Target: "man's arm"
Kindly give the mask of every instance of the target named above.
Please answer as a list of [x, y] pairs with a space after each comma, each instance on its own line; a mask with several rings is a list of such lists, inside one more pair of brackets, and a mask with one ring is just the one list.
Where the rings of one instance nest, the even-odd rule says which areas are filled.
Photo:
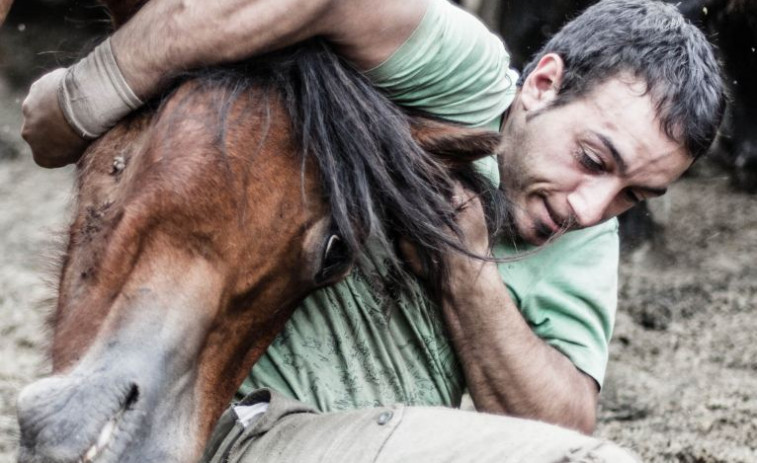
[[126, 24], [114, 33], [112, 40], [115, 55], [127, 81], [138, 96], [143, 98], [151, 96], [163, 85], [166, 78], [181, 70], [240, 60], [271, 50], [284, 47], [315, 36], [321, 36], [333, 43], [341, 55], [363, 68], [375, 66], [391, 55], [412, 32], [422, 18], [428, 0], [219, 0], [211, 2], [200, 0], [151, 0]]
[[[443, 314], [456, 351], [461, 361], [471, 395], [478, 410], [542, 420], [590, 433], [594, 430], [598, 390], [596, 381], [575, 367], [568, 358], [535, 335], [522, 316], [502, 281], [496, 263], [484, 262], [458, 254], [450, 254], [447, 259], [450, 275], [442, 303]], [[486, 253], [489, 246], [480, 203], [470, 200], [460, 214], [459, 221], [471, 251]]]
[[[422, 19], [428, 0], [219, 0], [211, 2], [199, 0], [151, 0], [111, 37], [112, 50], [119, 69], [129, 87], [142, 101], [150, 98], [166, 86], [174, 75], [187, 69], [239, 60], [316, 36], [321, 36], [332, 42], [340, 53], [360, 67], [369, 68], [380, 63], [402, 44]], [[63, 73], [59, 70], [44, 76], [33, 85], [23, 107], [25, 120], [22, 134], [30, 146], [37, 164], [47, 167], [56, 167], [76, 161], [87, 143], [70, 128], [59, 106], [57, 93]]]

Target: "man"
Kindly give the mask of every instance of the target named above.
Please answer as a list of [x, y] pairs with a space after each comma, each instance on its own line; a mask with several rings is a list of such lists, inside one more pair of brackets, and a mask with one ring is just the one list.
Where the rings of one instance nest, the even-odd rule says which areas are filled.
[[[324, 37], [398, 103], [426, 110], [449, 120], [503, 131], [499, 168], [483, 165], [512, 201], [516, 242], [494, 244], [494, 254], [501, 257], [550, 242], [547, 248], [517, 261], [499, 265], [455, 254], [447, 257], [450, 274], [440, 308], [428, 302], [420, 290], [404, 299], [388, 296], [359, 273], [308, 298], [255, 368], [242, 390], [247, 392], [266, 385], [279, 393], [255, 392], [236, 413], [247, 426], [245, 431], [222, 424], [207, 458], [292, 461], [310, 459], [448, 461], [512, 460], [526, 454], [528, 461], [627, 461], [628, 457], [589, 438], [527, 421], [388, 405], [457, 405], [466, 386], [478, 410], [541, 420], [590, 433], [594, 427], [597, 398], [604, 374], [615, 308], [617, 233], [613, 218], [637, 202], [661, 194], [710, 145], [722, 117], [723, 91], [717, 64], [703, 35], [669, 6], [645, 0], [607, 0], [590, 9], [555, 36], [525, 70], [518, 89], [502, 43], [473, 18], [442, 0], [309, 0], [188, 2], [153, 0], [89, 57], [67, 70], [53, 71], [34, 85], [26, 101], [24, 134], [39, 165], [53, 167], [76, 161], [86, 143], [159, 90], [181, 69], [234, 60], [316, 36]], [[485, 254], [489, 247], [480, 205], [472, 199], [458, 218], [470, 250]], [[292, 397], [323, 411], [356, 410], [320, 416], [282, 396]]]

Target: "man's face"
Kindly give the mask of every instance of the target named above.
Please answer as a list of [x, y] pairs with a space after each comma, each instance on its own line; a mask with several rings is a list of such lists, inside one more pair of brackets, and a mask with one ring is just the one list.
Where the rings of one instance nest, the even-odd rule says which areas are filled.
[[645, 86], [642, 82], [615, 77], [598, 86], [584, 97], [558, 107], [548, 107], [555, 95], [547, 89], [528, 96], [527, 80], [505, 127], [501, 158], [502, 185], [511, 203], [517, 232], [527, 242], [539, 245], [558, 232], [592, 226], [624, 212], [639, 201], [663, 194], [672, 181], [678, 178], [693, 162], [684, 148], [667, 137], [661, 128], [650, 96], [644, 94]]

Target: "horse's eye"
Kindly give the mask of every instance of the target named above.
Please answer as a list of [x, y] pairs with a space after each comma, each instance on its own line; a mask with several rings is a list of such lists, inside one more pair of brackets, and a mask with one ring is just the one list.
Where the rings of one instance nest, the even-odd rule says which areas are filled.
[[333, 280], [344, 275], [353, 263], [353, 257], [346, 243], [336, 234], [331, 234], [325, 243], [321, 264], [321, 268], [316, 276], [316, 283], [320, 284], [329, 283]]

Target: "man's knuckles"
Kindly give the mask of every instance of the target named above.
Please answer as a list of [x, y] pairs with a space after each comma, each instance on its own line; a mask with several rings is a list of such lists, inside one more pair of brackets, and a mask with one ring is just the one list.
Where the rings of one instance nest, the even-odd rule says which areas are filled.
[[400, 252], [408, 269], [414, 274], [419, 277], [424, 278], [427, 276], [427, 270], [419, 253], [416, 245], [406, 238], [402, 237], [399, 241], [399, 246]]
[[21, 135], [31, 149], [34, 160], [39, 166], [49, 168], [61, 167], [77, 161], [86, 147], [87, 142], [75, 133], [63, 116], [58, 100], [58, 90], [66, 72], [66, 68], [59, 68], [44, 75], [32, 84], [27, 95], [22, 104], [23, 125], [21, 131]]

